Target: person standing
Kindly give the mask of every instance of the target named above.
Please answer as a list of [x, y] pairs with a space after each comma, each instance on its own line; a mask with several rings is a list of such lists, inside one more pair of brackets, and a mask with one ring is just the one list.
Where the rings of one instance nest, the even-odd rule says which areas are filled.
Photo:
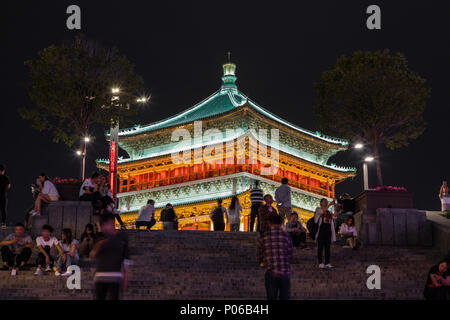
[[175, 228], [176, 215], [173, 207], [170, 203], [166, 205], [166, 207], [162, 210], [160, 220], [163, 224], [163, 230], [174, 230]]
[[259, 217], [260, 219], [259, 224], [259, 228], [260, 236], [264, 236], [263, 235], [269, 228], [269, 222], [272, 216], [274, 215], [278, 215], [278, 213], [274, 207], [271, 205], [273, 204], [273, 200], [272, 196], [269, 194], [264, 196], [264, 198], [265, 204], [260, 206], [259, 209]]
[[151, 229], [156, 223], [156, 221], [154, 217], [155, 211], [155, 206], [154, 208], [155, 201], [151, 199], [147, 201], [147, 205], [143, 206], [140, 210], [138, 214], [138, 217], [135, 224], [136, 228], [139, 232], [140, 227], [143, 226], [147, 227], [146, 231], [147, 229], [148, 233]]
[[57, 189], [55, 185], [53, 184], [45, 173], [41, 173], [38, 178], [41, 184], [40, 192], [35, 202], [35, 207], [30, 213], [31, 216], [40, 215], [41, 213], [41, 208], [43, 202], [47, 204], [53, 201], [59, 201], [59, 194]]
[[290, 264], [293, 254], [292, 240], [283, 229], [283, 219], [278, 215], [271, 215], [269, 222], [269, 228], [259, 240], [258, 243], [258, 262], [264, 264], [266, 270], [265, 277], [265, 286], [268, 300], [290, 300], [291, 291], [290, 276], [291, 272]]
[[101, 217], [101, 226], [105, 239], [98, 241], [91, 252], [91, 256], [96, 262], [96, 271], [94, 276], [95, 288], [95, 296], [96, 300], [106, 300], [109, 294], [111, 300], [118, 300], [120, 295], [120, 290], [122, 286], [122, 291], [126, 290], [129, 267], [131, 263], [129, 256], [129, 252], [128, 239], [125, 233], [115, 229], [115, 217], [111, 214], [103, 214]]
[[31, 256], [32, 252], [33, 245], [31, 237], [25, 233], [25, 229], [23, 224], [17, 223], [14, 229], [14, 233], [7, 236], [4, 240], [0, 242], [1, 250], [1, 254], [4, 266], [0, 270], [7, 271], [11, 268], [13, 268], [12, 275], [16, 275], [17, 270], [15, 269], [23, 270], [24, 266]]
[[229, 220], [230, 226], [230, 231], [233, 232], [239, 232], [240, 220], [242, 209], [239, 200], [237, 196], [233, 196], [231, 203], [226, 213], [226, 218], [228, 222]]
[[256, 218], [258, 217], [258, 223], [256, 229], [257, 232], [259, 232], [259, 208], [263, 203], [263, 193], [262, 189], [259, 188], [259, 181], [255, 180], [254, 185], [251, 190], [250, 193], [251, 205], [250, 222], [249, 231], [253, 233]]
[[443, 181], [443, 183], [440, 189], [439, 197], [441, 201], [441, 211], [445, 211], [450, 210], [450, 200], [449, 189], [447, 183], [447, 181]]
[[[318, 261], [320, 269], [327, 268], [329, 269], [333, 267], [330, 263], [330, 251], [331, 243], [336, 241], [335, 229], [333, 220], [337, 219], [336, 218], [336, 213], [332, 214], [328, 209], [336, 204], [335, 199], [329, 204], [327, 199], [323, 198], [320, 202], [320, 207], [317, 207], [315, 213], [314, 220], [318, 225], [318, 229], [316, 235], [316, 241], [318, 244]], [[323, 251], [325, 251], [325, 265], [323, 262]]]
[[280, 215], [283, 219], [285, 222], [285, 220], [289, 221], [292, 210], [291, 199], [291, 189], [288, 184], [288, 182], [289, 182], [287, 178], [283, 178], [282, 181], [282, 186], [278, 187], [275, 193], [275, 200], [277, 203], [278, 210]]
[[6, 229], [7, 207], [7, 193], [11, 186], [9, 178], [6, 175], [6, 166], [2, 164], [0, 164], [0, 207], [1, 223], [1, 227], [2, 229]]
[[225, 222], [224, 217], [226, 213], [226, 209], [222, 206], [222, 199], [218, 199], [217, 202], [217, 207], [213, 208], [210, 214], [210, 217], [213, 223], [214, 231], [224, 231], [225, 229]]

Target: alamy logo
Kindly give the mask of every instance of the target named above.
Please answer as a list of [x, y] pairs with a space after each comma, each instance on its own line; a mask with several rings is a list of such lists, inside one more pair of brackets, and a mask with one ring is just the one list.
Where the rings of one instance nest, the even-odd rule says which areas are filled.
[[79, 6], [75, 5], [72, 5], [67, 8], [66, 13], [71, 15], [67, 18], [66, 25], [69, 30], [75, 30], [73, 29], [80, 30], [81, 28], [81, 10]]
[[379, 266], [375, 265], [372, 265], [367, 268], [366, 272], [367, 274], [371, 274], [367, 280], [366, 284], [368, 289], [370, 290], [374, 290], [375, 289], [380, 290], [381, 288], [381, 271]]
[[371, 5], [367, 8], [366, 12], [367, 14], [371, 14], [368, 18], [366, 22], [366, 25], [369, 30], [373, 30], [376, 29], [380, 30], [381, 28], [381, 10], [379, 6], [375, 5]]
[[67, 272], [73, 273], [67, 279], [66, 285], [69, 290], [81, 290], [81, 271], [80, 267], [75, 265], [72, 265], [67, 268]]

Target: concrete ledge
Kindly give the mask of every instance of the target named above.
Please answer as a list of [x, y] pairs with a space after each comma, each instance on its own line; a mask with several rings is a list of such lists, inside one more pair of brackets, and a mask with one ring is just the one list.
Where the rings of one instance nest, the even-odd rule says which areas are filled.
[[432, 232], [433, 238], [433, 248], [445, 256], [450, 253], [450, 220], [442, 216], [442, 212], [426, 211], [426, 216], [431, 225]]
[[59, 238], [61, 233], [64, 228], [71, 228], [74, 238], [79, 239], [87, 223], [94, 223], [93, 210], [92, 206], [90, 202], [66, 201], [56, 201], [50, 203], [42, 212], [42, 216], [34, 216], [31, 220], [31, 236], [34, 237], [39, 236], [41, 228], [45, 224], [51, 225], [54, 229], [54, 235]]

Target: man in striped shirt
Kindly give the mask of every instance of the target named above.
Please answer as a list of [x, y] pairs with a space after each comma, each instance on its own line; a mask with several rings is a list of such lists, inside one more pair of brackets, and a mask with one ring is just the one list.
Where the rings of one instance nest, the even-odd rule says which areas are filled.
[[258, 211], [263, 202], [263, 192], [259, 187], [259, 181], [256, 180], [253, 187], [252, 188], [250, 193], [251, 205], [250, 223], [249, 230], [251, 232], [253, 232], [256, 217], [258, 216], [258, 223], [256, 229], [257, 232], [259, 232], [259, 223], [260, 219]]
[[286, 300], [290, 299], [290, 277], [291, 271], [290, 264], [293, 254], [292, 242], [289, 236], [283, 229], [283, 218], [278, 215], [271, 215], [269, 222], [270, 227], [259, 240], [257, 255], [259, 263], [263, 262], [266, 269], [265, 278], [265, 286], [268, 300]]

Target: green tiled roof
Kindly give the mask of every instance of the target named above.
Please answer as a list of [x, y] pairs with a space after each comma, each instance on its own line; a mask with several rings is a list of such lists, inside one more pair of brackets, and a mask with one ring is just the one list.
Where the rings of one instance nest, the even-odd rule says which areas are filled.
[[231, 63], [224, 64], [224, 71], [223, 84], [220, 90], [216, 92], [206, 99], [192, 107], [178, 114], [166, 119], [148, 125], [142, 126], [138, 125], [133, 128], [124, 129], [119, 132], [119, 136], [125, 137], [128, 136], [133, 136], [161, 129], [183, 124], [191, 123], [195, 121], [222, 114], [238, 108], [248, 102], [249, 106], [259, 113], [281, 124], [320, 140], [326, 141], [333, 144], [347, 146], [349, 141], [341, 139], [325, 136], [318, 132], [312, 132], [299, 127], [284, 120], [258, 105], [253, 101], [249, 100], [245, 95], [239, 92], [235, 84], [236, 78], [234, 74], [235, 69], [235, 65]]

